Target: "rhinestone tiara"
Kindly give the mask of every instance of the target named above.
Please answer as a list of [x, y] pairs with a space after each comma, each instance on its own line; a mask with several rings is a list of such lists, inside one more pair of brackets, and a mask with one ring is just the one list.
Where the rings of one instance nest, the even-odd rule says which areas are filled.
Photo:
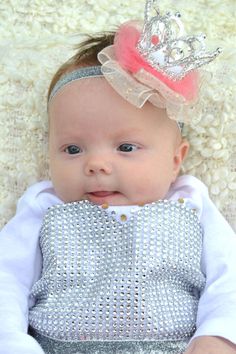
[[[205, 49], [205, 40], [206, 36], [204, 34], [196, 35], [184, 35], [184, 27], [180, 19], [180, 13], [172, 14], [169, 12], [162, 16], [157, 6], [157, 0], [147, 0], [146, 2], [143, 27], [141, 35], [137, 45], [137, 48], [141, 56], [154, 68], [173, 80], [180, 80], [191, 71], [208, 63], [215, 59], [222, 50], [219, 48], [212, 52], [207, 52]], [[154, 16], [151, 15], [155, 12]]]

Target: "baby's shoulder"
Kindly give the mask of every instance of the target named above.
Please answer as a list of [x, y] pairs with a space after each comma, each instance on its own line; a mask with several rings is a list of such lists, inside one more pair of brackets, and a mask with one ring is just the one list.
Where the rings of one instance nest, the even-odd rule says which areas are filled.
[[206, 185], [196, 177], [189, 175], [182, 175], [176, 179], [176, 181], [172, 184], [167, 196], [169, 200], [181, 201], [188, 208], [196, 210], [200, 220], [205, 207], [205, 203], [209, 203], [209, 198], [208, 189]]
[[17, 206], [17, 210], [24, 208], [26, 206], [30, 206], [34, 208], [38, 207], [43, 210], [42, 211], [46, 210], [53, 205], [61, 203], [60, 199], [57, 197], [51, 181], [41, 181], [34, 184], [27, 188], [27, 189], [21, 197], [18, 202]]
[[172, 184], [168, 194], [168, 199], [185, 198], [197, 199], [201, 199], [205, 197], [209, 198], [208, 190], [207, 186], [200, 180], [197, 178], [193, 176], [189, 175], [183, 175], [178, 177], [174, 183]]

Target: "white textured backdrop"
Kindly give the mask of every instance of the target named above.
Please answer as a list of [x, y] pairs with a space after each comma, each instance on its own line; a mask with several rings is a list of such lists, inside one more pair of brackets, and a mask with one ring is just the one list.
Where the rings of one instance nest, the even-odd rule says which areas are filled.
[[[47, 153], [47, 132], [46, 93], [51, 77], [59, 65], [73, 54], [73, 45], [79, 41], [81, 33], [89, 33], [98, 31], [115, 29], [118, 24], [129, 19], [142, 18], [145, 1], [127, 0], [0, 0], [0, 7], [0, 204], [0, 227], [14, 214], [17, 199], [29, 185], [48, 176]], [[187, 32], [194, 33], [203, 32], [207, 34], [207, 42], [213, 48], [220, 45], [223, 49], [223, 54], [208, 67], [212, 72], [212, 77], [208, 85], [204, 86], [202, 98], [193, 112], [199, 123], [184, 129], [189, 139], [192, 147], [184, 166], [184, 172], [196, 175], [208, 185], [211, 196], [227, 217], [233, 226], [236, 227], [236, 163], [234, 159], [236, 151], [236, 117], [235, 113], [236, 95], [236, 51], [235, 47], [236, 31], [236, 0], [164, 0], [159, 2], [161, 10], [180, 10]]]

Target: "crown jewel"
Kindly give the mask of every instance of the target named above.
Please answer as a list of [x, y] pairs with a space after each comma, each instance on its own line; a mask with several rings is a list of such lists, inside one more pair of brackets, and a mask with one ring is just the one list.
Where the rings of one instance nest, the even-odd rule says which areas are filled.
[[[156, 6], [157, 0], [147, 0], [146, 3], [143, 29], [139, 40], [137, 46], [139, 52], [152, 67], [174, 80], [180, 80], [191, 71], [208, 63], [215, 59], [221, 51], [219, 47], [214, 52], [205, 52], [205, 35], [201, 34], [196, 36], [184, 35], [184, 28], [180, 18], [181, 16], [178, 12], [174, 15], [169, 12], [162, 16]], [[155, 15], [151, 15], [154, 9]]]

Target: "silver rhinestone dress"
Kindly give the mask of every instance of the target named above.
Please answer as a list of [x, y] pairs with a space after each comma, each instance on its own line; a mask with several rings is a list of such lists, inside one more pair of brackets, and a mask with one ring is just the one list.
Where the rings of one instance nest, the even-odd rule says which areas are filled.
[[[145, 206], [134, 212], [127, 222], [121, 223], [98, 206], [85, 201], [52, 206], [46, 214], [40, 233], [40, 243], [44, 261], [41, 279], [34, 285], [31, 295], [35, 298], [36, 302], [29, 315], [29, 322], [36, 338], [48, 354], [101, 353], [182, 353], [195, 330], [196, 317], [199, 295], [205, 284], [205, 279], [200, 267], [202, 244], [202, 231], [196, 213], [178, 202], [168, 201], [159, 201]], [[142, 348], [146, 344], [149, 348]], [[91, 344], [97, 341], [98, 345]], [[83, 342], [85, 346], [81, 349]]]

